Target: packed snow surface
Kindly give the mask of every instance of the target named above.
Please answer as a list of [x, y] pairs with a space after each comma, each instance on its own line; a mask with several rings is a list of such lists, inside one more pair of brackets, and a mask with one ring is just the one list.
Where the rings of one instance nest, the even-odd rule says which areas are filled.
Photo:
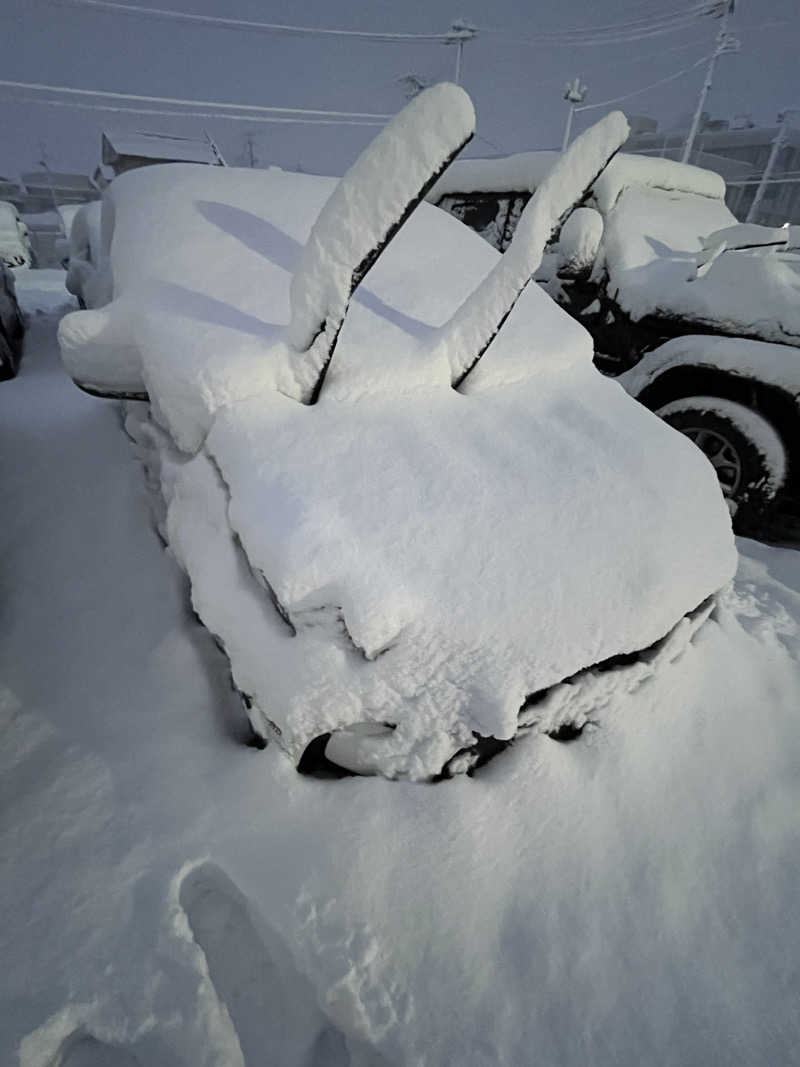
[[[798, 690], [800, 686], [800, 556], [743, 540], [737, 581], [713, 616], [639, 687], [628, 688], [625, 673], [606, 672], [586, 712], [595, 724], [568, 745], [533, 731], [476, 776], [428, 788], [376, 779], [321, 781], [299, 777], [274, 746], [261, 753], [240, 744], [241, 709], [227, 682], [227, 662], [187, 610], [183, 575], [148, 524], [149, 500], [115, 405], [82, 395], [60, 370], [50, 320], [33, 316], [19, 378], [0, 387], [0, 458], [6, 507], [0, 533], [6, 575], [0, 665], [3, 776], [0, 815], [1, 989], [0, 1063], [25, 1067], [241, 1067], [342, 1067], [346, 1065], [557, 1064], [561, 1067], [794, 1064], [800, 1042], [797, 978], [800, 915], [794, 901], [800, 875]], [[42, 293], [35, 271], [20, 275], [21, 299], [30, 313], [29, 283]]]
[[[172, 165], [126, 174], [111, 186], [113, 301], [105, 307], [65, 317], [59, 330], [65, 361], [73, 377], [92, 388], [97, 373], [115, 393], [132, 392], [137, 360], [153, 413], [129, 412], [128, 424], [167, 506], [162, 529], [190, 577], [194, 608], [227, 650], [235, 684], [248, 698], [253, 724], [299, 760], [308, 743], [327, 732], [368, 723], [391, 728], [370, 742], [385, 774], [422, 779], [438, 774], [448, 757], [481, 736], [513, 737], [525, 698], [611, 656], [644, 650], [729, 580], [735, 563], [729, 518], [712, 471], [691, 444], [664, 425], [593, 368], [589, 336], [532, 285], [515, 304], [554, 225], [590, 184], [628, 132], [619, 112], [578, 138], [527, 207], [510, 250], [502, 258], [459, 223], [425, 203], [410, 217], [370, 273], [345, 321], [319, 403], [302, 405], [281, 390], [297, 352], [286, 340], [292, 267], [315, 289], [301, 249], [325, 201], [314, 237], [339, 224], [330, 211], [342, 190], [326, 180], [292, 174]], [[354, 203], [383, 173], [368, 150], [344, 182]], [[458, 370], [478, 358], [513, 305], [508, 321], [458, 392], [452, 388]], [[364, 234], [355, 234], [343, 260], [353, 263], [369, 249]], [[382, 242], [387, 210], [367, 226]], [[428, 124], [430, 99], [416, 120]], [[458, 120], [469, 118], [456, 94]], [[391, 150], [382, 163], [396, 173]]]

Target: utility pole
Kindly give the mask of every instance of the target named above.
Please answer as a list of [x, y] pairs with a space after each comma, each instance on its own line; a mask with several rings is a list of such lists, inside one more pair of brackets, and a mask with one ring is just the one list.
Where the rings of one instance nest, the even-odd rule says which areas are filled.
[[723, 54], [738, 52], [740, 47], [740, 42], [732, 35], [728, 33], [728, 26], [729, 20], [735, 9], [735, 0], [721, 0], [708, 12], [715, 17], [721, 17], [722, 21], [716, 39], [715, 49], [710, 59], [688, 136], [684, 145], [681, 162], [685, 163], [689, 161], [699, 127], [708, 94], [711, 88], [717, 59]]
[[570, 104], [562, 144], [562, 153], [566, 151], [570, 138], [573, 119], [576, 105], [582, 103], [588, 92], [588, 87], [580, 82], [580, 78], [577, 77], [571, 82], [566, 83], [565, 90], [563, 96], [566, 101]]
[[756, 221], [757, 212], [765, 193], [767, 185], [771, 177], [781, 149], [785, 143], [787, 134], [790, 114], [795, 113], [798, 108], [788, 108], [779, 114], [779, 126], [775, 137], [773, 141], [770, 154], [745, 220], [748, 223]]
[[456, 57], [454, 77], [455, 84], [461, 85], [463, 65], [463, 49], [465, 43], [474, 39], [477, 33], [476, 28], [463, 19], [456, 19], [451, 25], [445, 44], [456, 44]]

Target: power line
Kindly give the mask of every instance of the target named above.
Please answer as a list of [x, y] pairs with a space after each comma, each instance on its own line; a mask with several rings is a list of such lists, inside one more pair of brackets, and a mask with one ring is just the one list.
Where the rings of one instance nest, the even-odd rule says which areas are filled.
[[[609, 24], [602, 27], [590, 27], [567, 31], [545, 31], [532, 38], [502, 38], [502, 42], [528, 46], [576, 46], [587, 47], [630, 42], [675, 32], [690, 27], [701, 17], [713, 13], [719, 6], [717, 0], [705, 0], [693, 7], [650, 18], [623, 23]], [[503, 32], [480, 27], [483, 32]]]
[[388, 114], [278, 107], [200, 100], [191, 100], [115, 92], [111, 91], [82, 89], [34, 83], [0, 80], [0, 88], [19, 89], [28, 91], [56, 93], [69, 96], [97, 97], [135, 103], [162, 104], [186, 107], [201, 107], [233, 111], [282, 115], [306, 116], [310, 117], [321, 116], [328, 118], [362, 119], [388, 121], [392, 116]]
[[708, 55], [701, 58], [691, 65], [668, 76], [624, 95], [596, 103], [576, 107], [575, 111], [580, 112], [597, 109], [619, 103], [679, 78], [689, 73], [712, 58]]
[[71, 100], [56, 100], [39, 97], [7, 97], [6, 102], [13, 104], [31, 104], [82, 110], [109, 112], [120, 114], [179, 117], [192, 119], [205, 118], [228, 121], [238, 121], [281, 124], [331, 125], [379, 127], [384, 125], [382, 121], [340, 118], [280, 116], [245, 115], [222, 112], [185, 111], [161, 109], [126, 107], [110, 104], [94, 104]]
[[224, 16], [206, 15], [149, 7], [141, 5], [117, 3], [110, 0], [50, 0], [58, 6], [71, 6], [109, 13], [152, 18], [202, 25], [212, 28], [222, 28], [298, 36], [341, 37], [390, 43], [421, 41], [444, 43], [455, 43], [459, 38], [458, 32], [453, 30], [448, 33], [430, 34], [390, 33], [278, 24], [232, 18]]

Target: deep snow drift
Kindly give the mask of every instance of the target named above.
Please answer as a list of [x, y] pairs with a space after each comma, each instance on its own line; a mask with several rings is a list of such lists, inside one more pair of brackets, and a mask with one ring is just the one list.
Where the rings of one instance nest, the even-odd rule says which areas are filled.
[[[609, 672], [582, 737], [567, 745], [530, 733], [474, 778], [428, 787], [370, 779], [321, 782], [300, 777], [274, 746], [261, 753], [241, 745], [239, 701], [229, 689], [226, 661], [187, 610], [184, 578], [151, 528], [141, 470], [121, 429], [116, 405], [81, 395], [59, 368], [51, 319], [33, 320], [19, 378], [0, 387], [4, 519], [0, 527], [5, 576], [0, 671], [4, 744], [0, 830], [2, 933], [0, 1063], [25, 1067], [223, 1067], [372, 1065], [531, 1064], [607, 1067], [793, 1064], [800, 1044], [797, 992], [800, 766], [800, 563], [796, 552], [739, 542], [743, 555], [734, 591], [679, 656], [630, 692]], [[19, 283], [27, 306], [36, 271]]]

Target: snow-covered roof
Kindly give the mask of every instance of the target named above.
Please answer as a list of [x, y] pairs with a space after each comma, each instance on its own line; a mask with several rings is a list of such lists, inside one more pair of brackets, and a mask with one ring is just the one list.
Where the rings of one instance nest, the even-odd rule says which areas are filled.
[[103, 162], [109, 164], [123, 156], [150, 159], [157, 161], [169, 161], [202, 163], [212, 165], [217, 164], [219, 160], [208, 140], [156, 133], [147, 131], [104, 131]]
[[426, 199], [436, 204], [443, 196], [459, 193], [468, 194], [483, 192], [524, 192], [533, 193], [550, 171], [561, 154], [556, 151], [532, 151], [494, 158], [479, 158], [458, 160], [453, 163], [432, 188]]

